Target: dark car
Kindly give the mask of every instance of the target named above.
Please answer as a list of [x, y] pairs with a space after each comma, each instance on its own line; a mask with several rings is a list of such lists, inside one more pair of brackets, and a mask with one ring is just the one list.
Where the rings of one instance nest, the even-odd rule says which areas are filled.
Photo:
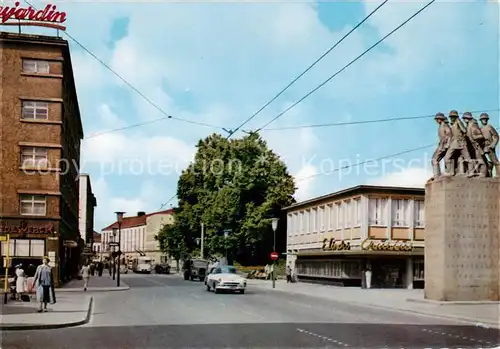
[[158, 274], [169, 274], [170, 272], [170, 266], [166, 263], [162, 263], [160, 264], [156, 264], [155, 267], [155, 273]]
[[184, 270], [184, 280], [193, 280], [197, 279], [200, 281], [204, 280], [207, 272], [208, 266], [208, 261], [203, 259], [190, 259], [185, 261], [183, 268]]

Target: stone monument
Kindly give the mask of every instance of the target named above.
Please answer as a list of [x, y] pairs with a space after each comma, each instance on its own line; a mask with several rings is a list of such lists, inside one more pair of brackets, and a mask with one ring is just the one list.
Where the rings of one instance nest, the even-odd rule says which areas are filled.
[[[440, 301], [500, 301], [500, 184], [498, 159], [495, 152], [499, 139], [497, 131], [488, 122], [489, 116], [483, 112], [480, 117], [482, 128], [469, 112], [463, 114], [464, 124], [458, 115], [458, 111], [449, 112], [450, 128], [446, 128], [446, 119], [442, 113], [438, 113], [435, 118], [439, 125], [439, 143], [432, 160], [434, 175], [426, 185], [425, 207], [426, 229], [425, 264], [425, 298]], [[444, 173], [441, 173], [440, 163], [443, 159], [445, 163]]]

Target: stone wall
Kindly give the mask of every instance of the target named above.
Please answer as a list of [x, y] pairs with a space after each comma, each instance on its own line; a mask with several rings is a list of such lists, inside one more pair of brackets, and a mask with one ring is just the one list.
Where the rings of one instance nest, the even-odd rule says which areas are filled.
[[426, 220], [425, 277], [425, 298], [442, 301], [500, 301], [499, 286], [500, 281], [499, 266], [500, 204], [500, 178], [480, 178], [446, 177], [426, 184], [425, 212]]

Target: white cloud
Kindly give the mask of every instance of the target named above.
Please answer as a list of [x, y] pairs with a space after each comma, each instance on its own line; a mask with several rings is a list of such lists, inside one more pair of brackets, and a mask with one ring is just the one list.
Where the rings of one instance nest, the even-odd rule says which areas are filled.
[[318, 172], [315, 166], [308, 164], [303, 167], [298, 171], [294, 177], [296, 182], [297, 190], [294, 196], [296, 200], [300, 202], [312, 197], [313, 192], [313, 188], [315, 177], [311, 177]]
[[128, 136], [122, 133], [110, 133], [83, 141], [82, 149], [82, 167], [98, 165], [100, 169], [99, 176], [104, 175], [123, 175], [127, 174], [140, 175], [162, 175], [178, 174], [194, 157], [195, 147], [181, 140], [171, 137], [149, 137], [142, 135], [138, 135]]
[[126, 216], [135, 216], [139, 211], [152, 212], [157, 210], [159, 205], [156, 203], [162, 200], [161, 193], [156, 184], [147, 180], [140, 182], [140, 189], [138, 195], [130, 197], [119, 195], [120, 196], [113, 195], [114, 193], [110, 191], [109, 184], [103, 176], [96, 179], [92, 178], [92, 188], [98, 200], [98, 209], [95, 216], [95, 231], [112, 223], [115, 220], [114, 211], [121, 211], [126, 212]]
[[397, 172], [388, 174], [378, 179], [373, 183], [376, 185], [388, 186], [405, 187], [413, 187], [420, 188], [425, 187], [426, 182], [433, 176], [432, 171], [427, 168], [408, 168]]

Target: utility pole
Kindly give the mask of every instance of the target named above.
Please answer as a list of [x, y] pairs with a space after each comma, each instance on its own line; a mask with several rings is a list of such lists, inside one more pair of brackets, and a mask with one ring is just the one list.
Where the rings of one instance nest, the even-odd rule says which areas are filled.
[[204, 224], [202, 221], [201, 226], [201, 233], [200, 250], [201, 258], [204, 259]]

